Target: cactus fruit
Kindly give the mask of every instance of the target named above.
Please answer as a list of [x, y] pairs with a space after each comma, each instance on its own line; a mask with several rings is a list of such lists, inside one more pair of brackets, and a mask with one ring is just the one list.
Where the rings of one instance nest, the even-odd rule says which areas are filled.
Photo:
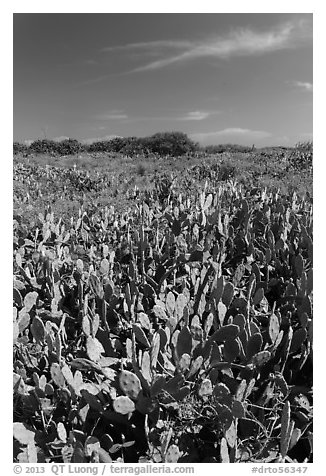
[[119, 378], [119, 383], [120, 387], [125, 394], [126, 395], [132, 399], [136, 400], [140, 391], [141, 391], [141, 384], [139, 379], [136, 375], [129, 371], [125, 370], [124, 370], [120, 373]]
[[179, 358], [178, 365], [177, 365], [180, 372], [184, 373], [189, 369], [191, 361], [191, 358], [189, 354], [185, 353]]
[[207, 378], [202, 381], [198, 390], [198, 395], [203, 398], [204, 397], [206, 397], [212, 395], [213, 391], [212, 383], [210, 379]]
[[173, 444], [168, 448], [168, 449], [165, 455], [165, 459], [164, 457], [166, 463], [177, 463], [181, 455], [181, 453], [177, 445]]

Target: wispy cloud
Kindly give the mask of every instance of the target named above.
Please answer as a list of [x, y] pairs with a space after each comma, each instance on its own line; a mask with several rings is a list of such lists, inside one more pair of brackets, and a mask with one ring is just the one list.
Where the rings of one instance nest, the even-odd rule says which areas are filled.
[[261, 130], [253, 130], [244, 128], [235, 127], [231, 128], [226, 128], [221, 130], [210, 132], [198, 133], [194, 133], [190, 135], [195, 139], [200, 140], [209, 139], [215, 137], [219, 138], [224, 137], [228, 138], [229, 137], [234, 137], [245, 138], [247, 137], [260, 139], [270, 137], [271, 133]]
[[308, 92], [312, 92], [313, 90], [313, 84], [309, 82], [295, 81], [293, 81], [292, 84], [300, 89]]
[[200, 121], [206, 119], [212, 115], [218, 113], [217, 111], [213, 112], [207, 111], [191, 111], [184, 115], [176, 118], [177, 120], [188, 121]]
[[150, 55], [154, 48], [157, 51], [170, 49], [174, 50], [179, 49], [190, 48], [193, 44], [189, 41], [183, 41], [177, 40], [179, 41], [169, 40], [157, 40], [159, 41], [130, 43], [125, 45], [119, 45], [115, 46], [105, 47], [100, 50], [102, 52], [123, 51], [136, 50], [147, 50]]
[[121, 110], [112, 110], [105, 113], [99, 114], [95, 116], [94, 115], [94, 119], [102, 121], [117, 120], [121, 120], [128, 119], [128, 115], [123, 112], [125, 111]]
[[[123, 120], [127, 122], [134, 122], [167, 121], [201, 121], [206, 119], [214, 115], [220, 114], [220, 111], [209, 111], [199, 110], [191, 111], [177, 115], [173, 114], [165, 115], [160, 115], [144, 116], [138, 115], [134, 116], [126, 114], [123, 110], [112, 110], [105, 113], [98, 114], [92, 117], [100, 121], [119, 120]], [[107, 127], [106, 126], [101, 128], [103, 129]]]
[[120, 46], [107, 47], [102, 49], [103, 52], [126, 51], [126, 52], [141, 51], [146, 57], [146, 54], [156, 55], [159, 58], [128, 72], [137, 72], [155, 70], [174, 64], [201, 58], [206, 58], [227, 59], [233, 57], [259, 55], [283, 49], [294, 48], [302, 41], [312, 38], [312, 30], [311, 23], [303, 18], [300, 19], [294, 18], [292, 20], [281, 24], [268, 31], [255, 31], [251, 29], [235, 29], [226, 35], [213, 38], [211, 37], [201, 41], [177, 41], [165, 40], [149, 42], [133, 43]]

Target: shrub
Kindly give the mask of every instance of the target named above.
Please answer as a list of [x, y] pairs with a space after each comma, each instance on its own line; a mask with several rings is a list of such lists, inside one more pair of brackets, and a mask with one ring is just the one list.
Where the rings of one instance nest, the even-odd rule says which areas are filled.
[[18, 142], [14, 142], [13, 145], [13, 151], [14, 155], [21, 154], [19, 153], [26, 154], [28, 151], [28, 146], [24, 144]]
[[52, 140], [44, 139], [42, 140], [37, 140], [33, 141], [29, 147], [29, 152], [36, 153], [56, 153], [57, 149], [58, 143]]
[[229, 163], [221, 162], [219, 166], [218, 175], [218, 180], [222, 181], [226, 181], [235, 177], [236, 173], [236, 167], [233, 165]]
[[146, 168], [144, 164], [143, 163], [139, 163], [137, 166], [136, 171], [137, 175], [142, 176], [144, 176], [146, 172]]
[[308, 142], [300, 142], [296, 144], [294, 149], [292, 149], [288, 158], [289, 163], [292, 168], [299, 170], [312, 170], [313, 150], [313, 142], [306, 141]]
[[166, 155], [179, 156], [189, 154], [194, 152], [198, 149], [198, 144], [189, 139], [187, 135], [181, 132], [165, 132], [163, 133], [157, 133], [150, 137], [148, 141], [148, 147], [153, 153], [157, 153], [160, 155]]
[[63, 140], [57, 143], [57, 146], [56, 151], [61, 155], [73, 155], [81, 152], [84, 148], [81, 143], [74, 139], [68, 139]]
[[228, 152], [239, 152], [246, 153], [250, 152], [255, 149], [252, 148], [254, 147], [245, 146], [234, 144], [220, 144], [216, 145], [209, 145], [204, 148], [205, 153], [214, 154]]

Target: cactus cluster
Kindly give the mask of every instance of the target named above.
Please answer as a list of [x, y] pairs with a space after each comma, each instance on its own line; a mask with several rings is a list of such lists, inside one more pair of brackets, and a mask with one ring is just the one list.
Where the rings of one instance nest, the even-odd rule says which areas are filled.
[[[312, 396], [313, 306], [312, 202], [310, 198], [291, 194], [282, 197], [279, 191], [264, 189], [252, 191], [234, 182], [220, 181], [211, 166], [200, 189], [195, 174], [202, 176], [206, 169], [196, 169], [188, 190], [184, 186], [184, 177], [162, 179], [161, 185], [137, 194], [136, 206], [122, 213], [113, 206], [102, 206], [94, 200], [80, 206], [75, 216], [66, 221], [49, 207], [37, 214], [33, 224], [25, 222], [23, 216], [16, 216], [14, 223], [14, 310], [13, 314], [14, 368], [14, 459], [20, 462], [146, 462], [291, 462], [311, 460]], [[21, 180], [32, 180], [21, 166]], [[56, 172], [48, 168], [49, 182]]]

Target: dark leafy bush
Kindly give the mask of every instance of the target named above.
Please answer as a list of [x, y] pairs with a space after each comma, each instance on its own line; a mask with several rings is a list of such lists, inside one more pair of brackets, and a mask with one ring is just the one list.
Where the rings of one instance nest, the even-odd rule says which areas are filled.
[[118, 137], [108, 141], [103, 141], [95, 142], [86, 147], [89, 152], [109, 152], [120, 153], [131, 156], [139, 154], [149, 155], [152, 154], [162, 156], [170, 155], [171, 156], [180, 156], [193, 153], [198, 149], [198, 145], [188, 138], [186, 134], [179, 132], [167, 132], [163, 133], [157, 133], [152, 136], [139, 138], [135, 137]]
[[77, 140], [73, 139], [66, 139], [62, 141], [58, 142], [51, 140], [45, 139], [43, 140], [36, 140], [29, 146], [28, 151], [32, 153], [43, 153], [55, 155], [72, 155], [80, 152], [83, 150], [83, 146]]
[[71, 138], [63, 140], [57, 143], [57, 153], [61, 155], [73, 155], [79, 153], [84, 149], [83, 145], [76, 140], [74, 139], [69, 139]]
[[291, 151], [289, 157], [288, 155], [288, 160], [291, 167], [298, 170], [312, 170], [313, 154], [313, 142], [306, 141], [308, 142], [300, 142], [296, 144], [295, 148]]
[[218, 175], [218, 179], [221, 181], [226, 181], [235, 177], [236, 173], [236, 167], [233, 165], [229, 163], [221, 162], [221, 163], [219, 166]]
[[148, 141], [148, 148], [154, 153], [161, 155], [166, 155], [179, 156], [193, 153], [198, 149], [198, 145], [194, 142], [185, 134], [181, 132], [165, 132], [163, 133], [157, 133], [150, 137]]
[[28, 146], [24, 144], [18, 142], [14, 142], [13, 145], [13, 151], [14, 155], [22, 153], [22, 154], [26, 154], [28, 150]]
[[34, 153], [47, 153], [49, 154], [58, 152], [57, 151], [57, 149], [58, 143], [52, 140], [44, 139], [42, 140], [37, 140], [31, 143], [29, 147], [29, 152]]
[[91, 144], [86, 147], [87, 151], [92, 152], [113, 152], [118, 153], [122, 149], [125, 144], [125, 139], [120, 137], [117, 137], [107, 141], [98, 141]]
[[142, 154], [144, 151], [143, 147], [142, 140], [136, 137], [129, 137], [124, 139], [124, 143], [125, 142], [123, 146], [120, 150], [120, 152], [126, 155], [131, 156], [139, 154]]

